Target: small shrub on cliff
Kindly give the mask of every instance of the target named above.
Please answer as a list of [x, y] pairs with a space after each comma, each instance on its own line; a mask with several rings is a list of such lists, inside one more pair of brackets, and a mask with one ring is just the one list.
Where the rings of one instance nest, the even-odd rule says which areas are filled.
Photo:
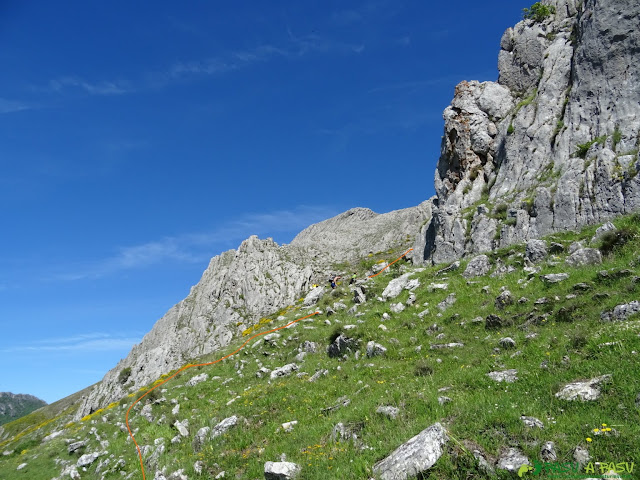
[[129, 378], [131, 374], [131, 368], [129, 367], [125, 367], [119, 374], [118, 379], [120, 383], [124, 385], [127, 381]]
[[531, 19], [537, 22], [541, 22], [551, 15], [555, 14], [555, 7], [546, 5], [544, 5], [540, 2], [537, 2], [529, 8], [523, 8], [523, 19]]

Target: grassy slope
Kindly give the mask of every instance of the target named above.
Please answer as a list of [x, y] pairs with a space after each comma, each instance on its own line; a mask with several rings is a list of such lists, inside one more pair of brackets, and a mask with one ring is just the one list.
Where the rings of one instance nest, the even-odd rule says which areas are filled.
[[16, 411], [14, 415], [0, 415], [0, 425], [8, 423], [24, 416], [47, 404], [43, 401], [38, 399], [14, 400], [6, 398], [1, 401], [8, 402], [6, 403], [12, 402], [18, 405]]
[[[640, 461], [640, 427], [635, 399], [640, 390], [640, 319], [636, 316], [623, 323], [601, 323], [600, 312], [640, 298], [640, 284], [632, 280], [640, 274], [640, 218], [632, 215], [613, 222], [634, 232], [635, 238], [606, 258], [604, 265], [574, 269], [565, 267], [562, 254], [542, 264], [542, 273], [568, 272], [570, 280], [547, 287], [537, 277], [524, 284], [527, 276], [521, 268], [503, 277], [482, 277], [468, 283], [457, 271], [448, 275], [449, 290], [428, 292], [428, 283], [444, 281], [434, 266], [415, 274], [422, 284], [415, 292], [418, 302], [385, 322], [387, 332], [378, 327], [390, 304], [375, 299], [398, 272], [392, 268], [368, 282], [368, 303], [358, 309], [366, 315], [355, 319], [342, 311], [328, 318], [322, 314], [283, 331], [277, 347], [261, 344], [214, 366], [191, 368], [163, 386], [165, 400], [153, 406], [154, 417], [168, 416], [165, 425], [151, 424], [138, 415], [131, 416], [139, 445], [153, 445], [156, 438], [164, 438], [167, 449], [159, 461], [170, 472], [182, 467], [190, 478], [197, 478], [192, 465], [202, 459], [208, 478], [226, 470], [228, 478], [262, 479], [265, 460], [277, 461], [282, 453], [303, 467], [302, 479], [370, 478], [372, 465], [414, 435], [438, 420], [444, 423], [453, 437], [446, 452], [426, 478], [484, 478], [468, 449], [472, 445], [494, 458], [506, 447], [519, 446], [532, 460], [538, 458], [542, 441], [554, 440], [560, 461], [571, 461], [573, 447], [583, 445], [596, 461]], [[125, 459], [124, 472], [141, 479], [135, 448], [118, 426], [133, 398], [126, 398], [119, 404], [66, 428], [65, 435], [41, 445], [41, 438], [69, 420], [64, 412], [48, 424], [13, 441], [0, 442], [0, 449], [14, 451], [10, 456], [0, 457], [0, 479], [50, 479], [60, 473], [55, 458], [77, 461], [77, 455], [67, 455], [65, 439], [90, 439], [87, 451], [104, 450], [88, 429], [96, 427], [101, 438], [109, 440], [107, 451]], [[321, 343], [321, 353], [308, 355], [298, 370], [312, 375], [319, 368], [329, 368], [329, 374], [313, 384], [295, 375], [272, 381], [256, 378], [257, 360], [272, 369], [295, 361], [298, 347], [305, 339]], [[191, 438], [201, 426], [211, 426], [231, 415], [243, 416], [247, 421], [193, 453], [190, 438], [171, 446], [170, 441], [177, 433], [172, 421], [189, 418]], [[612, 373], [614, 382], [604, 387], [601, 400], [585, 403], [560, 401], [553, 395], [566, 382]], [[330, 336], [347, 323], [358, 327], [345, 333], [362, 339], [360, 359], [336, 360], [323, 353]], [[338, 421], [349, 425], [370, 449], [362, 450], [352, 443], [332, 441], [330, 433]], [[527, 297], [530, 301], [497, 311], [493, 300], [506, 285], [516, 298]], [[496, 332], [470, 320], [496, 313], [514, 323]], [[519, 380], [512, 384], [494, 383], [485, 373], [506, 368], [517, 368]], [[344, 285], [320, 301], [320, 311], [339, 300], [352, 306], [350, 290]], [[521, 266], [523, 245], [491, 254], [514, 266]], [[310, 310], [296, 305], [281, 313], [286, 318], [261, 327], [264, 331], [305, 315]], [[594, 226], [579, 233], [566, 232], [550, 238], [567, 246], [574, 240], [591, 238]], [[367, 359], [363, 354], [368, 340], [374, 340], [389, 348], [386, 356]], [[123, 478], [117, 469], [95, 474], [96, 462], [81, 478]], [[630, 274], [604, 281], [597, 275], [601, 269], [632, 269]], [[391, 420], [374, 412], [383, 404], [401, 408], [399, 419]], [[520, 415], [533, 415], [545, 423], [545, 429], [529, 429], [522, 424]], [[454, 291], [458, 301], [439, 317], [436, 305]], [[499, 339], [508, 335], [517, 342], [516, 349], [495, 351]], [[430, 343], [463, 342], [463, 348], [430, 351]], [[192, 387], [183, 386], [186, 380], [204, 371], [211, 379]], [[352, 403], [329, 413], [321, 412], [345, 394]], [[604, 423], [614, 428], [619, 435], [595, 436], [593, 431]], [[580, 281], [592, 285], [592, 291], [580, 293], [571, 288]], [[293, 419], [299, 422], [289, 434], [277, 427]], [[386, 252], [363, 261], [362, 269], [380, 258], [395, 258]], [[239, 360], [248, 361], [240, 379], [235, 372]], [[173, 397], [181, 404], [179, 415], [171, 415]], [[543, 296], [552, 300], [549, 304], [535, 306], [533, 301]], [[437, 396], [446, 394], [453, 401], [440, 406]], [[432, 312], [420, 320], [416, 314], [427, 307]], [[410, 293], [405, 292], [390, 302], [405, 301]], [[25, 461], [29, 466], [18, 472], [15, 467]], [[513, 474], [498, 472], [499, 478], [513, 478]], [[147, 468], [147, 478], [153, 478], [155, 468]], [[569, 315], [557, 314], [561, 308], [572, 310]], [[452, 387], [445, 394], [437, 391], [441, 387]], [[525, 339], [527, 333], [537, 333], [537, 338]], [[435, 322], [439, 328], [435, 333], [429, 329]], [[599, 346], [607, 342], [619, 342], [611, 346]], [[549, 368], [539, 368], [546, 359]], [[609, 295], [593, 298], [596, 292]], [[488, 285], [491, 294], [481, 292]]]

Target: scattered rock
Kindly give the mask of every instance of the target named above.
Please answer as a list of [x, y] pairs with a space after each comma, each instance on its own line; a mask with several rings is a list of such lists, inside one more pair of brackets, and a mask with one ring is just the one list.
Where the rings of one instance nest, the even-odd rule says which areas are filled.
[[21, 470], [27, 466], [29, 464], [25, 463], [21, 463], [16, 469], [17, 470]]
[[602, 264], [602, 255], [598, 249], [590, 248], [583, 248], [576, 251], [566, 258], [565, 263], [570, 266], [574, 267], [578, 267], [597, 264]]
[[336, 404], [330, 407], [327, 407], [323, 409], [322, 410], [323, 413], [328, 413], [336, 410], [340, 408], [348, 406], [350, 404], [350, 400], [347, 396], [343, 396], [339, 398], [338, 399], [336, 403]]
[[389, 456], [374, 465], [373, 469], [374, 473], [378, 475], [381, 480], [405, 480], [418, 475], [432, 467], [437, 461], [443, 453], [444, 447], [448, 440], [445, 429], [440, 423], [436, 423], [415, 436], [392, 452]]
[[525, 257], [533, 263], [537, 263], [543, 260], [547, 255], [547, 245], [545, 241], [536, 239], [532, 239], [527, 242], [525, 252]]
[[512, 472], [517, 472], [522, 465], [531, 464], [529, 460], [519, 449], [511, 447], [504, 451], [499, 457], [496, 466], [498, 469], [505, 470]]
[[61, 431], [55, 431], [50, 434], [46, 436], [42, 439], [42, 443], [45, 443], [51, 440], [60, 436], [64, 433], [64, 430], [59, 430]]
[[282, 366], [273, 370], [270, 374], [270, 379], [275, 379], [281, 377], [288, 376], [290, 375], [299, 368], [297, 364], [293, 363]]
[[397, 303], [395, 304], [390, 304], [389, 309], [394, 313], [398, 313], [402, 312], [405, 308], [405, 305], [402, 303]]
[[207, 373], [203, 373], [193, 377], [188, 381], [187, 381], [185, 385], [188, 386], [194, 386], [198, 384], [199, 383], [206, 381], [209, 377]]
[[295, 463], [289, 462], [273, 462], [269, 461], [265, 463], [264, 472], [265, 480], [292, 480], [297, 478], [301, 471], [301, 467]]
[[581, 466], [588, 464], [591, 459], [591, 457], [586, 449], [581, 446], [576, 446], [573, 452], [573, 459]]
[[504, 382], [511, 383], [515, 382], [518, 378], [517, 377], [517, 369], [509, 369], [502, 371], [496, 371], [488, 373], [487, 376], [495, 381], [500, 382]]
[[74, 442], [68, 445], [67, 449], [69, 454], [70, 454], [86, 446], [87, 442], [87, 440], [82, 440], [84, 441], [80, 441]]
[[154, 421], [154, 418], [152, 414], [152, 407], [149, 403], [141, 409], [140, 414], [142, 417], [146, 419], [150, 423]]
[[455, 293], [451, 293], [441, 302], [436, 306], [443, 312], [457, 301]]
[[328, 370], [326, 369], [321, 369], [314, 373], [314, 375], [310, 377], [309, 382], [314, 382], [320, 378], [321, 376], [325, 376], [328, 375]]
[[208, 427], [203, 427], [199, 429], [196, 435], [193, 440], [192, 445], [193, 450], [197, 453], [201, 450], [206, 438], [209, 433], [211, 429], [207, 426]]
[[378, 413], [388, 417], [389, 418], [394, 420], [396, 419], [398, 415], [400, 410], [398, 408], [391, 406], [381, 406], [377, 408], [376, 413]]
[[219, 423], [212, 429], [211, 436], [212, 439], [222, 435], [226, 433], [230, 429], [238, 424], [239, 419], [235, 414], [233, 416], [226, 418]]
[[516, 342], [510, 337], [505, 337], [499, 340], [499, 345], [503, 348], [507, 349], [511, 349], [516, 347]]
[[507, 306], [512, 305], [514, 301], [511, 293], [509, 290], [505, 290], [496, 298], [495, 303], [495, 307], [498, 309], [503, 309]]
[[584, 248], [584, 246], [582, 242], [578, 241], [579, 242], [574, 242], [569, 246], [568, 253], [571, 254], [580, 249]]
[[430, 349], [434, 350], [438, 349], [453, 348], [460, 347], [464, 347], [464, 343], [454, 342], [450, 342], [452, 343], [442, 344], [432, 344], [430, 345]]
[[549, 252], [552, 254], [558, 254], [564, 252], [564, 246], [561, 244], [556, 242], [552, 242], [550, 245]]
[[303, 302], [303, 306], [310, 306], [316, 304], [323, 295], [326, 288], [319, 286], [310, 291], [305, 298]]
[[459, 269], [460, 267], [460, 263], [459, 261], [455, 261], [450, 265], [436, 272], [436, 276], [442, 275]]
[[408, 284], [410, 280], [409, 277], [414, 273], [406, 273], [395, 279], [391, 280], [385, 289], [382, 294], [383, 299], [387, 299], [394, 298], [399, 295], [402, 291]]
[[592, 287], [589, 285], [585, 283], [579, 283], [573, 286], [573, 290], [578, 291], [587, 291], [591, 289]]
[[485, 328], [488, 329], [499, 329], [505, 326], [505, 322], [497, 315], [491, 314], [486, 317], [485, 322]]
[[612, 375], [601, 375], [603, 376], [593, 378], [589, 380], [580, 382], [576, 382], [565, 385], [560, 391], [555, 394], [555, 397], [565, 400], [572, 401], [574, 400], [589, 401], [597, 400], [601, 395], [600, 386], [603, 384], [610, 383], [612, 379]]
[[341, 333], [328, 347], [327, 352], [329, 357], [334, 358], [342, 357], [344, 355], [348, 353], [352, 353], [357, 348], [358, 344], [357, 340], [349, 337]]
[[558, 283], [565, 280], [569, 278], [569, 275], [566, 273], [559, 273], [555, 274], [549, 274], [540, 276], [540, 278], [544, 283], [549, 284], [553, 284]]
[[181, 437], [186, 437], [189, 435], [188, 426], [189, 425], [188, 420], [184, 419], [182, 422], [178, 421], [175, 422], [174, 425], [178, 431]]
[[590, 243], [594, 243], [598, 241], [608, 232], [612, 232], [617, 230], [617, 228], [610, 222], [608, 222], [598, 227], [594, 235], [591, 239]]
[[361, 287], [356, 287], [353, 291], [354, 296], [353, 300], [355, 304], [362, 304], [366, 302], [366, 297], [365, 293], [364, 288], [360, 286]]
[[385, 347], [373, 341], [369, 341], [367, 344], [366, 349], [366, 355], [370, 358], [376, 356], [381, 356], [386, 354], [387, 350]]
[[99, 457], [99, 453], [92, 453], [88, 454], [85, 454], [81, 456], [78, 460], [76, 465], [79, 467], [85, 467], [92, 464]]
[[449, 285], [448, 283], [431, 283], [427, 288], [429, 292], [433, 292], [437, 290], [447, 290]]
[[623, 321], [627, 319], [631, 316], [635, 314], [640, 312], [640, 301], [633, 301], [626, 304], [617, 305], [612, 311], [601, 313], [601, 321]]
[[528, 416], [524, 416], [524, 415], [520, 417], [520, 418], [527, 427], [532, 428], [537, 428], [542, 429], [545, 427], [544, 426], [543, 422], [538, 419], [534, 417]]
[[473, 258], [468, 264], [465, 270], [462, 275], [467, 278], [471, 278], [485, 275], [490, 272], [491, 267], [491, 263], [487, 255], [480, 255]]
[[445, 396], [439, 396], [438, 399], [438, 401], [440, 405], [443, 405], [452, 401], [453, 400], [449, 397]]
[[541, 450], [540, 457], [542, 461], [547, 462], [553, 462], [557, 461], [557, 454], [555, 450], [555, 444], [551, 441], [547, 441], [542, 445]]

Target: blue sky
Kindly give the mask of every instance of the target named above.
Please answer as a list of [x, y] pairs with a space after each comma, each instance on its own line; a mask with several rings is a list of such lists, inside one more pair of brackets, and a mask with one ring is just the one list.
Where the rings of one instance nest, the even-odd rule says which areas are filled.
[[50, 403], [99, 380], [170, 307], [186, 296], [214, 255], [236, 246], [251, 233], [286, 243], [303, 227], [359, 205], [381, 213], [415, 205], [433, 195], [433, 177], [443, 129], [442, 111], [451, 100], [455, 85], [463, 79], [494, 80], [501, 32], [518, 21], [527, 2], [508, 0], [491, 3], [474, 1], [427, 2], [420, 0], [188, 2], [74, 1], [62, 2], [8, 0], [0, 3], [0, 63], [5, 65], [0, 80], [0, 213], [2, 220], [0, 245], [0, 391], [35, 394]]

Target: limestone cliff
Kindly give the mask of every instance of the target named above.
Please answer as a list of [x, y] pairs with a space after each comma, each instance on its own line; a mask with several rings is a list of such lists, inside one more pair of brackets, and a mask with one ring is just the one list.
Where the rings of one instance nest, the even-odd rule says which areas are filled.
[[357, 208], [307, 228], [296, 237], [290, 245], [278, 245], [272, 239], [261, 240], [253, 236], [243, 242], [237, 250], [231, 250], [213, 258], [198, 284], [192, 288], [189, 295], [165, 314], [139, 344], [104, 377], [83, 400], [77, 416], [79, 418], [157, 379], [160, 375], [184, 365], [188, 361], [226, 346], [261, 318], [294, 303], [309, 291], [313, 283], [322, 283], [335, 263], [350, 260], [361, 252], [384, 250], [406, 242], [408, 236], [412, 242], [420, 226], [430, 219], [430, 209], [424, 204], [419, 206], [380, 215], [367, 209]]
[[504, 33], [500, 45], [498, 82], [462, 82], [456, 88], [452, 104], [444, 111], [445, 129], [435, 180], [432, 220], [423, 229], [415, 245], [414, 262], [447, 262], [469, 253], [486, 251], [522, 240], [601, 221], [640, 208], [640, 160], [638, 154], [640, 122], [640, 4], [623, 0], [546, 0], [541, 3], [555, 11], [545, 18], [525, 19]]

